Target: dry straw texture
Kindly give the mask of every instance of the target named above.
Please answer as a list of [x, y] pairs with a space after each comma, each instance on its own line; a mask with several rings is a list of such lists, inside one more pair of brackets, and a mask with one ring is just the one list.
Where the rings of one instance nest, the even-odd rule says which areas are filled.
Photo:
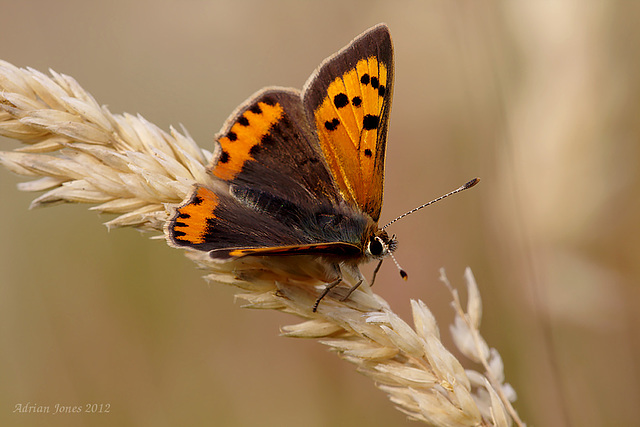
[[[435, 426], [496, 426], [523, 425], [510, 403], [515, 400], [515, 393], [505, 381], [501, 356], [488, 346], [479, 332], [482, 310], [480, 295], [470, 269], [465, 274], [469, 300], [465, 309], [444, 274], [441, 278], [452, 292], [455, 320], [450, 329], [459, 351], [483, 371], [466, 370], [453, 354], [443, 346], [435, 319], [423, 301], [412, 301], [413, 327], [400, 319], [382, 298], [372, 293], [368, 286], [361, 286], [346, 302], [332, 294], [322, 302], [316, 314], [310, 309], [323, 284], [290, 275], [285, 267], [268, 270], [248, 259], [223, 263], [212, 261], [206, 253], [186, 252], [188, 256], [206, 270], [208, 280], [237, 287], [246, 307], [278, 310], [302, 317], [304, 322], [282, 328], [284, 336], [317, 339], [374, 381], [400, 410], [412, 418]], [[0, 60], [0, 134], [21, 141], [24, 145], [13, 152], [0, 152], [0, 162], [12, 172], [35, 179], [20, 185], [20, 190], [45, 192], [33, 201], [32, 208], [66, 202], [94, 204], [90, 209], [117, 215], [105, 225], [109, 227], [131, 227], [161, 233], [173, 206], [187, 197], [195, 184], [213, 185], [206, 168], [212, 154], [200, 148], [187, 134], [171, 129], [168, 134], [139, 116], [113, 114], [101, 106], [70, 77], [51, 72], [51, 77], [32, 69], [21, 69]]]

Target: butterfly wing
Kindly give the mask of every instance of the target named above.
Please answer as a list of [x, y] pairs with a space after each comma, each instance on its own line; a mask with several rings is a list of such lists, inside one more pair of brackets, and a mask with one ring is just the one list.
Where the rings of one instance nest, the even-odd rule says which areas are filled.
[[326, 59], [307, 82], [303, 91], [303, 101], [311, 120], [315, 125], [321, 149], [337, 186], [343, 198], [370, 215], [375, 222], [379, 219], [382, 203], [386, 142], [393, 88], [393, 52], [390, 34], [387, 27], [381, 24], [365, 32], [336, 54]]
[[187, 202], [178, 208], [168, 225], [168, 236], [172, 244], [211, 252], [213, 257], [224, 258], [252, 255], [329, 254], [359, 254], [363, 232], [368, 225], [367, 218], [352, 207], [339, 202], [341, 198], [325, 163], [314, 132], [303, 107], [300, 94], [294, 90], [268, 89], [257, 93], [241, 106], [229, 119], [218, 136], [218, 147], [211, 169], [222, 185], [214, 191], [204, 187], [198, 187]]
[[271, 88], [260, 91], [251, 97], [232, 114], [217, 137], [218, 147], [214, 161], [210, 168], [215, 177], [234, 186], [259, 188], [280, 198], [305, 206], [314, 206], [319, 199], [336, 203], [339, 199], [339, 194], [328, 171], [318, 144], [301, 102], [300, 92], [292, 89]]

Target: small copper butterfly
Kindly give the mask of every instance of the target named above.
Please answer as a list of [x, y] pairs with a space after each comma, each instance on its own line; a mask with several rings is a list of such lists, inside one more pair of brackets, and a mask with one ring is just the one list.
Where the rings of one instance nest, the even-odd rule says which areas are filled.
[[380, 260], [393, 252], [397, 244], [378, 223], [382, 207], [385, 153], [394, 82], [393, 48], [388, 26], [379, 24], [360, 35], [347, 46], [323, 62], [307, 81], [302, 91], [282, 88], [266, 88], [253, 95], [230, 116], [217, 137], [217, 145], [210, 171], [223, 190], [198, 186], [186, 202], [178, 207], [167, 228], [168, 238], [173, 245], [208, 252], [212, 258], [224, 260], [245, 257], [280, 257], [311, 256], [322, 259], [330, 272], [322, 279], [328, 284], [313, 306], [314, 312], [320, 300], [342, 280], [341, 266], [355, 272], [355, 277], [362, 278], [357, 265], [375, 259]]

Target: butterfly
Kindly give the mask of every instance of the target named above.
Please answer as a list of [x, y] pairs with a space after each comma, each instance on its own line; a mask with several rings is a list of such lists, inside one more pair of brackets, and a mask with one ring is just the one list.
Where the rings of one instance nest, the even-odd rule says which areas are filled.
[[321, 278], [327, 285], [312, 308], [315, 312], [321, 299], [343, 279], [341, 267], [348, 269], [363, 281], [357, 265], [373, 260], [381, 260], [396, 249], [397, 241], [378, 226], [382, 205], [385, 155], [394, 80], [393, 48], [388, 26], [380, 24], [363, 33], [341, 50], [323, 61], [307, 81], [302, 91], [276, 87], [260, 90], [239, 106], [226, 122], [217, 137], [217, 145], [209, 170], [217, 184], [216, 188], [197, 186], [186, 202], [176, 208], [166, 230], [171, 245], [207, 252], [212, 259], [229, 260], [247, 257], [262, 257], [266, 260], [285, 257], [310, 256], [327, 267]]

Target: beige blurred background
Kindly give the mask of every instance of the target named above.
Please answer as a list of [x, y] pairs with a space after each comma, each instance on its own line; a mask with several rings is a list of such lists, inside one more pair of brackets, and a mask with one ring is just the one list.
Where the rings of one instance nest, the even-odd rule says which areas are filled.
[[[376, 290], [408, 321], [410, 297], [425, 300], [435, 313], [449, 345], [450, 295], [438, 280], [438, 268], [445, 267], [452, 282], [462, 288], [464, 267], [473, 268], [484, 300], [483, 335], [503, 355], [507, 379], [520, 396], [515, 406], [529, 426], [637, 425], [640, 418], [639, 180], [640, 136], [640, 4], [622, 1], [600, 2], [562, 1], [524, 2], [405, 1], [111, 1], [2, 1], [0, 58], [17, 65], [69, 74], [113, 112], [139, 113], [164, 129], [183, 123], [197, 142], [207, 148], [229, 113], [251, 93], [266, 85], [301, 86], [320, 61], [378, 22], [388, 22], [395, 42], [396, 81], [387, 158], [384, 222], [479, 175], [480, 186], [401, 221], [390, 230], [401, 239], [396, 256], [411, 277], [405, 284], [390, 261], [384, 265]], [[178, 251], [133, 230], [107, 231], [101, 224], [111, 217], [100, 217], [83, 206], [64, 206], [28, 211], [33, 195], [19, 192], [15, 185], [23, 180], [2, 169], [0, 179], [0, 426], [163, 426], [182, 425], [269, 426], [414, 426], [371, 383], [316, 342], [279, 337], [279, 327], [298, 320], [279, 313], [244, 310], [234, 301], [232, 289], [206, 284], [194, 266]], [[110, 414], [42, 415], [12, 413], [16, 403], [46, 405], [110, 404]], [[2, 139], [1, 149], [14, 149], [18, 144]]]

